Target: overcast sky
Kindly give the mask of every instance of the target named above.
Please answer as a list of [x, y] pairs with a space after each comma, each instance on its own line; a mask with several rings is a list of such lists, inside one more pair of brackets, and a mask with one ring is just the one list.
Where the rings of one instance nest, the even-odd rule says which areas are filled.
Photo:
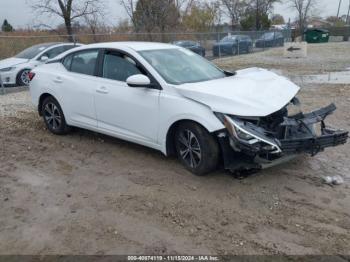
[[[15, 28], [22, 27], [32, 26], [34, 23], [38, 23], [31, 9], [28, 4], [29, 0], [0, 0], [0, 21], [3, 21], [6, 17]], [[110, 16], [109, 14], [108, 20], [109, 24], [115, 24], [121, 19], [126, 18], [126, 14], [119, 4], [119, 0], [105, 0]], [[339, 1], [337, 0], [316, 0], [318, 3], [318, 10], [317, 14], [324, 16], [336, 15], [338, 7]], [[288, 4], [276, 4], [275, 8], [274, 13], [282, 14], [287, 21], [291, 17], [292, 21], [296, 14], [289, 6]], [[342, 0], [340, 15], [346, 14], [349, 3], [350, 0]], [[52, 23], [56, 24], [59, 22], [51, 20]], [[288, 2], [288, 0], [282, 0], [282, 2]], [[40, 19], [45, 19], [44, 17]]]

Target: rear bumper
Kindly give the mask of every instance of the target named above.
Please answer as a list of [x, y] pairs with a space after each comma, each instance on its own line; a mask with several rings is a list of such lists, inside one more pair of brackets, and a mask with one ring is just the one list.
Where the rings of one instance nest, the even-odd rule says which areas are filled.
[[337, 108], [332, 104], [328, 106], [307, 114], [301, 114], [291, 117], [284, 117], [284, 121], [280, 125], [283, 135], [282, 137], [278, 138], [265, 135], [270, 132], [250, 123], [243, 127], [245, 131], [256, 138], [249, 141], [245, 141], [226, 130], [218, 134], [218, 138], [222, 149], [225, 168], [234, 171], [245, 169], [260, 169], [276, 165], [286, 161], [300, 154], [308, 154], [314, 156], [329, 147], [335, 147], [346, 143], [349, 136], [349, 132], [344, 130], [337, 130], [326, 126], [324, 122], [325, 118]]

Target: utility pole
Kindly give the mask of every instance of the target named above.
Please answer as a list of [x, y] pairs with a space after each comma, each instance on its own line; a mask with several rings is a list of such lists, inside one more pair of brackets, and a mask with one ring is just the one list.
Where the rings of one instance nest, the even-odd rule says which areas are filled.
[[349, 1], [349, 6], [347, 15], [346, 20], [346, 24], [349, 24], [350, 23], [349, 19], [350, 11], [350, 0]]
[[259, 0], [256, 0], [256, 31], [259, 31], [260, 30], [259, 26], [260, 28], [260, 9], [259, 11], [260, 7], [259, 4]]
[[337, 14], [337, 18], [339, 18], [340, 9], [342, 2], [342, 0], [339, 0], [339, 4]]

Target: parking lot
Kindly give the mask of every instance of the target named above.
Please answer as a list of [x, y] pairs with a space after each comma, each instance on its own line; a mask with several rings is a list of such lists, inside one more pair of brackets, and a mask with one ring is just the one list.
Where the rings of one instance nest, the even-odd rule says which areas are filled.
[[[328, 254], [350, 255], [349, 247], [350, 239], [350, 149], [349, 144], [331, 149], [314, 157], [301, 156], [289, 163], [265, 170], [241, 180], [234, 177], [231, 173], [220, 170], [206, 177], [196, 177], [185, 170], [176, 159], [165, 157], [160, 153], [147, 148], [98, 134], [78, 129], [67, 136], [54, 136], [46, 130], [42, 120], [31, 105], [29, 91], [20, 88], [0, 97], [0, 254], [221, 254]], [[276, 48], [263, 52], [214, 60], [216, 64], [230, 71], [254, 66], [267, 68], [290, 77], [303, 87], [299, 96], [306, 111], [318, 108], [335, 102], [338, 108], [334, 115], [329, 117], [327, 123], [333, 126], [350, 130], [350, 83], [338, 81], [336, 72], [347, 72], [350, 66], [350, 43], [332, 43], [319, 45], [309, 45], [309, 58], [294, 60], [282, 58], [283, 48]], [[323, 177], [329, 175], [341, 175], [345, 181], [341, 186], [330, 186], [323, 183]], [[314, 75], [328, 75], [327, 81], [309, 81]]]

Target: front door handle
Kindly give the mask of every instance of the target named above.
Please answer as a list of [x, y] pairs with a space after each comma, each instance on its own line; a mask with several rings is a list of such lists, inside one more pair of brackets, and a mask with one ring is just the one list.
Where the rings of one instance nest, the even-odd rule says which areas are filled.
[[96, 91], [97, 93], [104, 94], [108, 94], [109, 92], [107, 88], [103, 86], [101, 87], [99, 87]]

